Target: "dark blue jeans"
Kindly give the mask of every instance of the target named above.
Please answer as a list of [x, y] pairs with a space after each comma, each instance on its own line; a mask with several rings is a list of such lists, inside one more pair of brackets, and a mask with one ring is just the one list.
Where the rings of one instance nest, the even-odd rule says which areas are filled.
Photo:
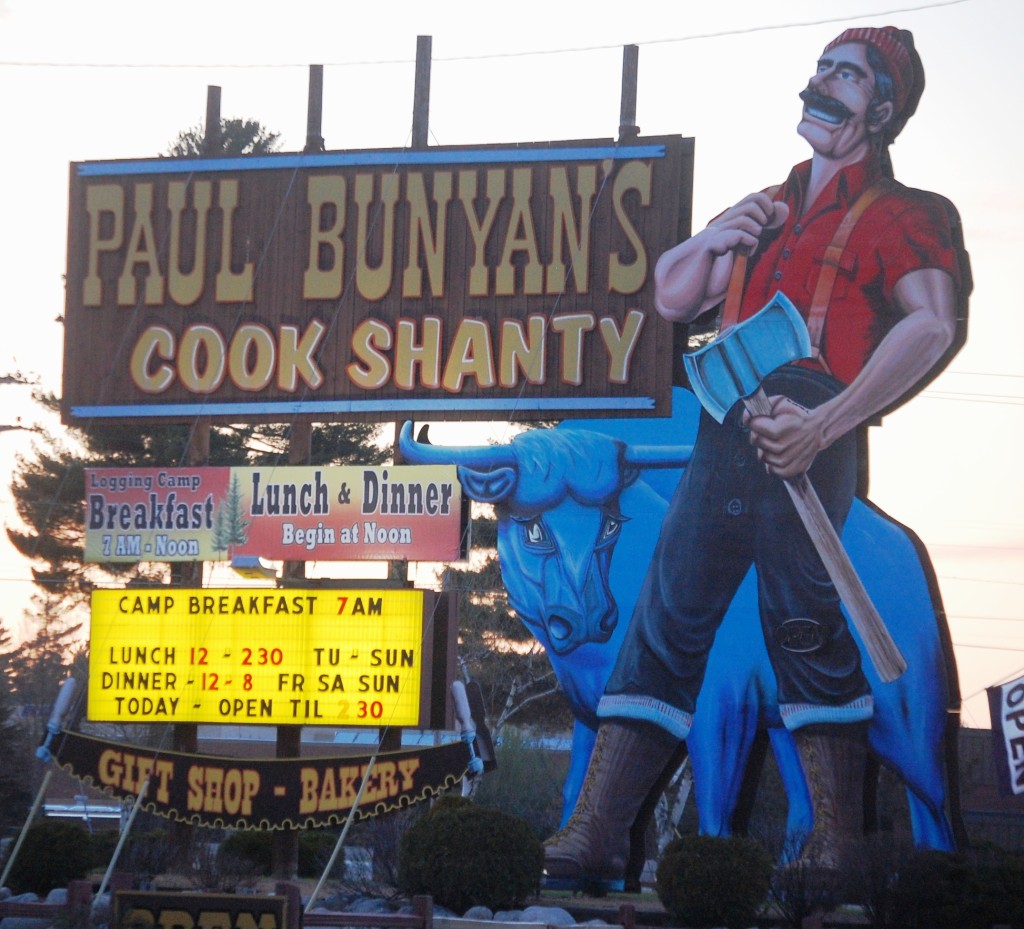
[[[765, 471], [741, 424], [742, 404], [735, 405], [723, 425], [703, 414], [691, 462], [673, 497], [622, 648], [599, 709], [600, 716], [646, 717], [684, 738], [697, 702], [714, 636], [739, 585], [752, 563], [757, 567], [761, 625], [778, 684], [779, 703], [785, 721], [789, 704], [793, 729], [806, 722], [830, 720], [829, 710], [816, 714], [816, 707], [842, 708], [836, 721], [848, 720], [850, 704], [855, 716], [870, 716], [869, 687], [860, 667], [860, 654], [841, 611], [839, 598], [781, 480]], [[817, 456], [808, 475], [837, 531], [841, 531], [857, 485], [857, 438], [852, 431]], [[811, 409], [836, 394], [843, 386], [830, 377], [791, 365], [770, 375], [764, 385], [768, 395], [782, 394]]]

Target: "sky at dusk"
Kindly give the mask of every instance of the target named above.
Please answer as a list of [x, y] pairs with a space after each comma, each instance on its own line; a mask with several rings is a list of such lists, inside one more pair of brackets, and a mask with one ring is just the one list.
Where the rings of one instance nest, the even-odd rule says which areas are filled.
[[[416, 36], [433, 36], [430, 143], [439, 145], [605, 138], [618, 134], [622, 46], [639, 45], [638, 121], [642, 135], [678, 134], [695, 138], [694, 229], [751, 191], [777, 183], [809, 152], [796, 131], [802, 90], [824, 45], [848, 25], [896, 25], [913, 31], [928, 76], [918, 113], [892, 149], [896, 176], [906, 184], [943, 193], [960, 209], [975, 282], [967, 344], [943, 376], [872, 432], [871, 500], [923, 538], [935, 565], [957, 655], [967, 726], [989, 726], [984, 687], [1024, 673], [1024, 496], [1016, 459], [1024, 432], [1024, 302], [1014, 281], [1024, 248], [1024, 194], [1019, 165], [1024, 135], [1016, 111], [1024, 94], [1018, 42], [1024, 31], [1024, 5], [995, 0], [901, 4], [876, 0], [736, 0], [727, 4], [636, 2], [614, 6], [532, 0], [487, 8], [468, 2], [353, 4], [296, 0], [287, 4], [192, 1], [162, 2], [0, 0], [0, 123], [7, 133], [0, 161], [0, 304], [4, 321], [0, 375], [21, 371], [60, 392], [69, 162], [164, 154], [179, 130], [203, 124], [208, 85], [221, 86], [223, 117], [254, 117], [282, 135], [283, 151], [298, 151], [305, 143], [308, 65], [324, 64], [324, 133], [327, 149], [404, 147], [410, 143]], [[0, 617], [17, 633], [31, 592], [28, 565], [0, 538]], [[0, 506], [8, 526], [13, 519], [8, 475], [32, 434], [0, 430]], [[27, 387], [0, 383], [0, 424], [32, 424], [40, 415]], [[482, 441], [508, 436], [506, 423], [478, 428]], [[437, 431], [437, 441], [463, 441], [451, 425]]]

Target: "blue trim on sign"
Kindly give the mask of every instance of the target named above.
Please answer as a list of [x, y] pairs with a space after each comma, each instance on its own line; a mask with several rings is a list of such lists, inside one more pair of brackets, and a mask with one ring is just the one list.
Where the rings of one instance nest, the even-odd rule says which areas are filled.
[[664, 158], [667, 148], [662, 144], [649, 145], [536, 148], [463, 149], [457, 150], [410, 150], [330, 153], [322, 154], [294, 154], [207, 159], [153, 159], [111, 162], [84, 162], [76, 165], [78, 176], [86, 177], [162, 174], [186, 174], [286, 169], [305, 169], [329, 167], [421, 165], [442, 164], [475, 164], [576, 161], [609, 159]]
[[465, 399], [440, 402], [432, 400], [377, 400], [357, 401], [329, 400], [310, 402], [251, 402], [187, 403], [160, 405], [121, 405], [71, 406], [71, 417], [78, 419], [97, 419], [131, 417], [182, 417], [264, 415], [288, 416], [297, 415], [382, 412], [515, 411], [561, 411], [654, 410], [655, 398], [642, 396], [622, 398], [601, 397], [504, 399], [482, 400]]

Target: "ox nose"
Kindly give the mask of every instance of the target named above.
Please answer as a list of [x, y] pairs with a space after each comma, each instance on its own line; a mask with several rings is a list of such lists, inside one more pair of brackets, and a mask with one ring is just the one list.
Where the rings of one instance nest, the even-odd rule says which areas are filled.
[[545, 624], [552, 649], [558, 654], [564, 654], [574, 649], [582, 642], [583, 638], [579, 633], [581, 622], [578, 616], [575, 620], [558, 613], [552, 613], [547, 616]]
[[546, 616], [544, 623], [551, 649], [558, 655], [565, 655], [583, 644], [603, 644], [609, 640], [617, 624], [618, 613], [614, 606], [601, 614], [595, 621], [572, 611], [549, 612]]

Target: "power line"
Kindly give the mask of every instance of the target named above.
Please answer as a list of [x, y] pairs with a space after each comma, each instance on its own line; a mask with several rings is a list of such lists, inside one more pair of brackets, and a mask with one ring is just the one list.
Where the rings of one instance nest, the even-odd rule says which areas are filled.
[[979, 621], [1008, 622], [1013, 622], [1015, 623], [1024, 622], [1024, 617], [988, 616], [957, 613], [952, 613], [946, 611], [947, 619]]
[[958, 643], [954, 642], [954, 648], [976, 649], [983, 650], [991, 650], [1003, 652], [1017, 652], [1024, 653], [1024, 647], [1020, 648], [1016, 648], [1008, 646], [992, 645], [986, 645], [966, 643]]
[[[809, 27], [939, 9], [966, 3], [970, 0], [941, 0], [943, 1], [857, 14], [849, 14], [821, 19], [761, 25], [667, 38], [653, 39], [632, 43], [641, 46], [676, 44], [799, 28]], [[219, 69], [244, 70], [309, 68], [309, 62], [255, 63], [208, 63], [140, 62], [113, 63], [107, 62], [8, 61], [0, 61], [1, 67], [92, 69], [186, 70]], [[453, 63], [603, 51], [621, 48], [621, 43], [614, 43], [552, 49], [470, 55], [433, 56], [433, 62]], [[403, 57], [399, 58], [355, 60], [323, 63], [323, 67], [369, 67], [413, 64], [415, 59]]]

